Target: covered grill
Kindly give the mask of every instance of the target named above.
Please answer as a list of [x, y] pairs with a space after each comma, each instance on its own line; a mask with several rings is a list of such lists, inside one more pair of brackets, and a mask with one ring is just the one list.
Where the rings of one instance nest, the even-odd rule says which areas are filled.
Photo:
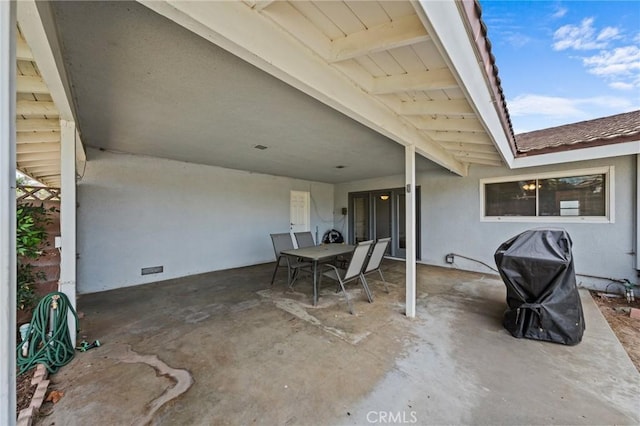
[[500, 274], [507, 288], [507, 300], [508, 308], [504, 315], [503, 326], [514, 336], [573, 345], [581, 341], [585, 326], [582, 307], [576, 283], [572, 251], [572, 240], [566, 231], [561, 229], [536, 229], [526, 231], [501, 244], [494, 256]]

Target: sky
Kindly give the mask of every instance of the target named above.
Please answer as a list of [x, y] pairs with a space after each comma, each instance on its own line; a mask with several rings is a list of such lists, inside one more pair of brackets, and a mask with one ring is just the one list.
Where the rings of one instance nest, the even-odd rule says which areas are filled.
[[640, 109], [640, 0], [619, 1], [513, 1], [480, 0], [483, 20], [487, 27], [498, 70], [515, 134], [598, 118]]

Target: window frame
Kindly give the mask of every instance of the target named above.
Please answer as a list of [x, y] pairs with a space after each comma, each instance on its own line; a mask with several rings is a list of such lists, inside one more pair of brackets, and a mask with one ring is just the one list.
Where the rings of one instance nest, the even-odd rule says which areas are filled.
[[[479, 180], [480, 198], [480, 222], [523, 222], [568, 223], [615, 223], [615, 183], [615, 171], [614, 166], [599, 167], [553, 172], [537, 173], [489, 178], [484, 178]], [[605, 216], [486, 216], [485, 211], [485, 199], [486, 195], [485, 186], [489, 184], [511, 182], [523, 180], [536, 180], [554, 178], [564, 178], [588, 175], [605, 174]], [[539, 213], [538, 206], [539, 199], [536, 196], [536, 213]]]

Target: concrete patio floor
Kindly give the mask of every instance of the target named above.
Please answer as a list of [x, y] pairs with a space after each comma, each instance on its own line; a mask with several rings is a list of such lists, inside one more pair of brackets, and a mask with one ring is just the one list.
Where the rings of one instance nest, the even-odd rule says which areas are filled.
[[85, 315], [80, 332], [89, 340], [99, 339], [103, 346], [77, 355], [70, 364], [51, 377], [52, 387], [65, 393], [49, 415], [36, 420], [41, 425], [130, 424], [187, 425], [231, 424], [301, 425], [356, 424], [640, 424], [640, 376], [586, 290], [581, 292], [587, 327], [582, 343], [572, 347], [511, 337], [500, 325], [505, 306], [505, 288], [499, 277], [418, 265], [418, 318], [411, 320], [404, 316], [404, 262], [385, 260], [383, 269], [392, 291], [386, 295], [380, 282], [369, 280], [376, 299], [371, 305], [357, 286], [349, 286], [357, 315], [349, 315], [343, 296], [335, 293], [333, 283], [324, 282], [318, 307], [311, 306], [311, 285], [308, 278], [297, 283], [295, 292], [287, 291], [283, 270], [273, 287], [268, 286], [273, 264], [228, 270], [80, 297], [79, 308]]

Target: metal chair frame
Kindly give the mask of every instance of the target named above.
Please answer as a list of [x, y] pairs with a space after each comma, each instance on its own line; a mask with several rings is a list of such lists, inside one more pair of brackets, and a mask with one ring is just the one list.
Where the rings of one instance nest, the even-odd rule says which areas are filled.
[[[275, 234], [270, 234], [272, 241], [276, 258], [276, 264], [272, 276], [271, 285], [273, 285], [278, 268], [282, 266], [287, 266], [287, 283], [289, 288], [292, 288], [297, 278], [299, 271], [307, 269], [310, 274], [312, 265], [310, 262], [304, 262], [292, 256], [285, 255], [281, 253], [281, 251], [294, 249], [293, 241], [290, 233], [277, 233]], [[281, 264], [284, 259], [285, 265]]]
[[387, 283], [382, 273], [381, 268], [381, 264], [391, 239], [390, 237], [386, 238], [378, 239], [373, 248], [370, 255], [366, 267], [362, 270], [362, 275], [365, 276], [374, 272], [378, 272], [383, 283], [386, 293], [390, 293], [387, 284]]
[[350, 313], [355, 314], [348, 294], [345, 289], [345, 284], [355, 280], [360, 280], [370, 303], [374, 300], [373, 299], [365, 278], [362, 272], [370, 250], [373, 240], [358, 243], [355, 248], [352, 256], [346, 269], [340, 269], [335, 266], [330, 264], [326, 264], [329, 270], [320, 275], [320, 277], [325, 276], [337, 281], [346, 299]]

